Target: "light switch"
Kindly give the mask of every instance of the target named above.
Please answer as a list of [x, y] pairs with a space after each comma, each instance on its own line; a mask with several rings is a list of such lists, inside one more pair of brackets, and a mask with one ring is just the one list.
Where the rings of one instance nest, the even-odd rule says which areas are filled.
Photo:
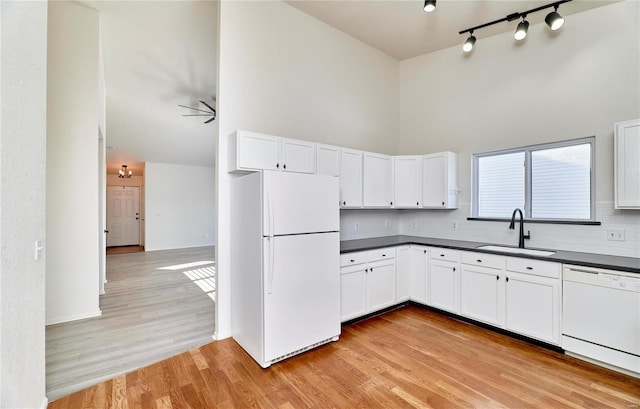
[[39, 260], [40, 258], [41, 251], [45, 248], [44, 247], [41, 240], [37, 240], [35, 243], [35, 260]]

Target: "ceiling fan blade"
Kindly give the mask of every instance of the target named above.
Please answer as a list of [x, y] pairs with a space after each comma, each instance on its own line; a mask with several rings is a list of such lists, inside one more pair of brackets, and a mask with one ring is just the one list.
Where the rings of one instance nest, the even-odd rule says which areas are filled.
[[213, 108], [208, 104], [202, 100], [199, 100], [199, 102], [201, 102], [203, 104], [212, 111], [215, 112], [215, 109]]
[[206, 113], [211, 115], [215, 113], [209, 111], [203, 110], [200, 109], [187, 106], [178, 104], [178, 106], [186, 108], [197, 111]]
[[182, 115], [183, 117], [190, 116], [214, 116], [215, 118], [215, 115], [211, 114], [184, 114]]
[[203, 123], [206, 124], [212, 122], [214, 119], [215, 121], [215, 116], [213, 116], [213, 117]]

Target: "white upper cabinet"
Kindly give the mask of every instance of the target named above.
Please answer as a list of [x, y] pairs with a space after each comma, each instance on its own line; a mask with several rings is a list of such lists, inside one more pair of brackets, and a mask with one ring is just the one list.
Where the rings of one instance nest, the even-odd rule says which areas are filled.
[[316, 172], [316, 146], [314, 143], [293, 139], [281, 138], [281, 158], [280, 169], [284, 171], [302, 173], [308, 173], [312, 174]]
[[341, 156], [340, 195], [340, 205], [344, 208], [358, 208], [362, 207], [362, 190], [363, 152], [360, 151], [342, 148], [341, 151]]
[[284, 171], [304, 173], [316, 173], [316, 145], [310, 142], [241, 130], [237, 130], [231, 137], [229, 147], [229, 171], [283, 170]]
[[423, 156], [414, 155], [410, 156], [393, 156], [393, 172], [394, 178], [393, 185], [394, 191], [393, 200], [395, 208], [419, 208], [422, 198], [422, 166]]
[[615, 163], [614, 167], [615, 177], [615, 209], [640, 209], [640, 119], [615, 124]]
[[229, 148], [229, 171], [246, 170], [278, 170], [280, 166], [280, 137], [241, 130], [237, 130], [231, 137]]
[[364, 152], [363, 183], [363, 203], [364, 207], [376, 207], [389, 208], [393, 206], [392, 193], [392, 161], [391, 156], [368, 152]]
[[340, 176], [340, 148], [336, 146], [317, 144], [316, 155], [317, 164], [316, 169], [316, 173], [321, 175]]
[[457, 208], [457, 154], [450, 152], [442, 152], [423, 156], [422, 171], [422, 208], [453, 209]]

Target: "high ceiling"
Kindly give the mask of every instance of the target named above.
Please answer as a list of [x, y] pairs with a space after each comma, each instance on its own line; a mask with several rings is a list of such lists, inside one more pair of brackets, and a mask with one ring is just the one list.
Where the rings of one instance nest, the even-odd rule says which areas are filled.
[[[143, 162], [157, 162], [209, 166], [214, 166], [216, 123], [202, 124], [208, 117], [183, 117], [182, 114], [193, 113], [177, 105], [198, 106], [200, 98], [211, 104], [216, 94], [216, 65], [217, 5], [215, 1], [98, 1], [86, 0], [81, 3], [99, 11], [106, 86], [106, 137], [108, 174], [115, 174], [124, 162], [136, 174], [141, 174]], [[485, 1], [437, 0], [437, 10], [429, 14], [422, 11], [423, 0], [382, 0], [334, 1], [294, 0], [286, 3], [322, 21], [399, 60], [462, 44], [465, 38], [458, 31], [504, 17], [508, 14], [527, 10], [551, 2], [545, 1]], [[571, 14], [607, 4], [613, 1], [575, 0], [560, 7], [559, 12], [567, 18], [567, 30], [571, 25]], [[485, 37], [514, 30], [516, 22], [498, 24], [475, 32], [479, 42]], [[544, 20], [546, 10], [528, 16], [531, 26]]]
[[[346, 0], [334, 1], [290, 0], [286, 3], [348, 34], [396, 59], [401, 60], [462, 44], [467, 36], [458, 34], [462, 30], [500, 19], [515, 12], [523, 12], [540, 6], [549, 4], [554, 1], [507, 0], [438, 0], [436, 10], [430, 13], [422, 11], [424, 0]], [[560, 6], [559, 13], [565, 17], [569, 27], [571, 14], [608, 4], [615, 1], [583, 0], [575, 0]], [[518, 21], [501, 23], [479, 30], [474, 33], [480, 43], [482, 38], [505, 32], [514, 31]], [[552, 8], [528, 15], [527, 19], [531, 25], [542, 22]]]
[[154, 162], [210, 166], [214, 166], [216, 129], [215, 123], [203, 124], [207, 117], [184, 117], [180, 115], [193, 113], [178, 104], [200, 108], [198, 100], [202, 99], [212, 105], [216, 90], [217, 4], [212, 1], [89, 1], [82, 3], [100, 12], [100, 18], [106, 86], [106, 118], [107, 172], [114, 175], [123, 163], [140, 176], [143, 162]]

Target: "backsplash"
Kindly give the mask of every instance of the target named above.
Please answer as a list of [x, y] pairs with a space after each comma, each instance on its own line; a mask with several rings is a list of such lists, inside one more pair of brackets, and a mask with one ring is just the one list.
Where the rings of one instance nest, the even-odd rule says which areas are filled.
[[374, 237], [389, 236], [400, 234], [399, 229], [400, 213], [396, 210], [383, 210], [370, 209], [366, 210], [340, 210], [340, 236], [341, 240], [351, 240]]
[[[518, 238], [518, 229], [512, 230], [508, 229], [509, 222], [468, 221], [467, 217], [470, 213], [470, 203], [460, 203], [458, 210], [341, 210], [341, 239], [346, 240], [399, 234], [448, 239], [464, 240], [513, 246], [517, 246]], [[596, 207], [596, 219], [603, 224], [599, 226], [525, 223], [524, 229], [531, 232], [531, 239], [525, 242], [525, 247], [563, 250], [640, 258], [640, 212], [633, 210], [622, 211], [613, 209], [613, 202], [597, 202]], [[607, 231], [611, 229], [624, 229], [625, 241], [607, 241]], [[359, 230], [354, 230], [357, 223]], [[384, 227], [385, 219], [388, 227]], [[453, 228], [455, 222], [457, 229]]]

